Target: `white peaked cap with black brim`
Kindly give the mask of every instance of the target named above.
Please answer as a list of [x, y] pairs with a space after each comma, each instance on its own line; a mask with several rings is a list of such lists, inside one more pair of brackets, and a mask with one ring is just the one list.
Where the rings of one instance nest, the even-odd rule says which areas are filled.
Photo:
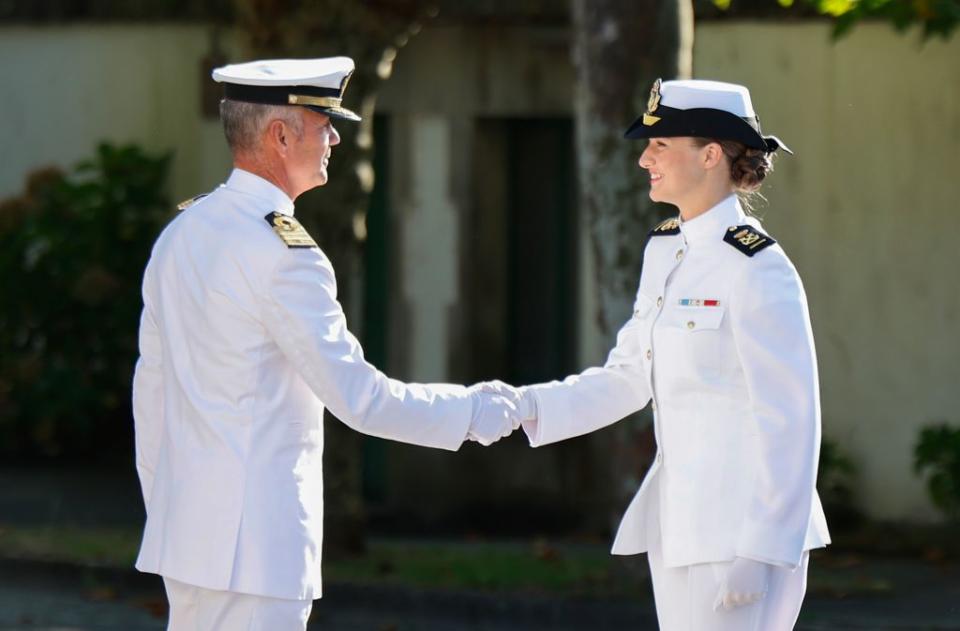
[[748, 89], [742, 85], [706, 80], [677, 80], [664, 82], [657, 78], [651, 90], [646, 112], [632, 124], [624, 134], [629, 139], [664, 137], [697, 137], [710, 139], [739, 141], [748, 147], [770, 152], [780, 149], [792, 154], [791, 150], [775, 136], [762, 134], [759, 119], [753, 108]]
[[344, 92], [355, 67], [352, 59], [348, 57], [328, 57], [330, 58], [262, 60], [228, 65], [214, 69], [211, 75], [215, 81], [224, 84], [224, 99], [270, 105], [302, 106], [334, 118], [360, 122], [360, 116], [342, 106]]

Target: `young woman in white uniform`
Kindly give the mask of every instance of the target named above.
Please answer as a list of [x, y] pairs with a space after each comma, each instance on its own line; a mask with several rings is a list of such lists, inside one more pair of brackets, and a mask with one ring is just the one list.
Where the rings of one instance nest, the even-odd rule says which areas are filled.
[[626, 132], [626, 137], [650, 139], [638, 162], [650, 174], [650, 198], [678, 206], [679, 215], [654, 227], [645, 246], [642, 275], [632, 316], [620, 331], [606, 364], [559, 381], [519, 389], [524, 428], [535, 447], [600, 429], [652, 403], [658, 449], [656, 459], [623, 519], [611, 551], [615, 554], [648, 553], [660, 626], [667, 631], [783, 631], [794, 627], [805, 591], [809, 550], [830, 543], [815, 485], [820, 441], [820, 417], [817, 366], [805, 294], [796, 270], [782, 249], [741, 206], [738, 195], [756, 191], [771, 168], [771, 155], [778, 149], [789, 150], [775, 137], [762, 135], [746, 87], [708, 81], [656, 81], [646, 111]]

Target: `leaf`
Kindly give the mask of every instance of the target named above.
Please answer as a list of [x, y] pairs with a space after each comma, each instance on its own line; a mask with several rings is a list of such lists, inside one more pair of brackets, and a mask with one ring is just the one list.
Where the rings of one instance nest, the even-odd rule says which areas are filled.
[[839, 17], [851, 11], [855, 6], [854, 0], [820, 0], [820, 11], [834, 17]]
[[922, 25], [922, 35], [925, 40], [936, 34], [947, 40], [960, 22], [960, 0], [804, 0], [819, 12], [834, 19], [833, 37], [836, 39], [848, 33], [857, 23], [867, 20], [882, 19], [893, 25], [898, 31], [903, 32], [915, 24]]
[[932, 502], [950, 517], [955, 519], [960, 517], [960, 429], [953, 428], [944, 423], [926, 426], [921, 430], [919, 438], [914, 448], [914, 467], [917, 474], [928, 475], [927, 486]]

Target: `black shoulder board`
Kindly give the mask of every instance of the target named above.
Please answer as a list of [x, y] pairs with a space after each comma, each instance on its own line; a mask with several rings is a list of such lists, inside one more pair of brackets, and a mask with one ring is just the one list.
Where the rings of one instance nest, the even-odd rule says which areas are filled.
[[208, 193], [204, 193], [185, 200], [177, 204], [177, 210], [182, 211], [189, 207], [199, 200], [208, 195]]
[[316, 243], [299, 222], [293, 217], [277, 212], [271, 212], [265, 216], [265, 220], [271, 225], [275, 232], [287, 246], [289, 248], [309, 248], [318, 247]]
[[677, 218], [669, 218], [656, 226], [649, 232], [648, 236], [661, 236], [674, 235], [680, 232], [679, 222]]
[[723, 240], [748, 256], [752, 257], [758, 252], [776, 243], [774, 239], [760, 232], [749, 225], [741, 225], [731, 227], [725, 232]]

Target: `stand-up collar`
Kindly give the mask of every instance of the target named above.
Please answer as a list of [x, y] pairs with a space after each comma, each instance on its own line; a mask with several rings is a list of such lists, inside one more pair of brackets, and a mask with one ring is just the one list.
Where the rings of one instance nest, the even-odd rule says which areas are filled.
[[680, 226], [681, 231], [688, 242], [707, 238], [714, 239], [720, 238], [729, 227], [744, 223], [746, 217], [735, 194], [731, 194], [709, 210], [688, 221], [681, 221]]
[[255, 197], [264, 202], [265, 211], [275, 211], [290, 216], [294, 215], [294, 203], [280, 188], [265, 179], [247, 171], [235, 167], [226, 182], [223, 186], [237, 192]]

